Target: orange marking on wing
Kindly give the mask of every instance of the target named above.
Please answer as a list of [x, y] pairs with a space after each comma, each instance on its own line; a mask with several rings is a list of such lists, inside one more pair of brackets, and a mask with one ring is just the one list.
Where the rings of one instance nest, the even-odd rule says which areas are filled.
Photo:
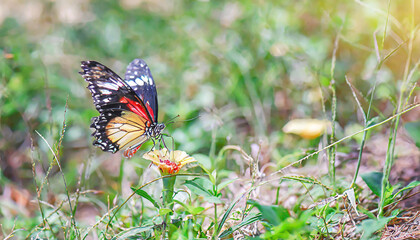
[[118, 144], [120, 148], [123, 148], [124, 146], [133, 142], [132, 146], [137, 143], [136, 139], [140, 138], [144, 134], [146, 126], [145, 125], [147, 121], [146, 119], [132, 112], [124, 111], [120, 117], [116, 117], [111, 120], [107, 125], [105, 129], [107, 137], [112, 142]]
[[127, 133], [120, 139], [119, 139], [117, 143], [120, 147], [120, 148], [124, 148], [127, 145], [134, 141], [139, 137], [142, 136], [136, 132], [130, 132], [132, 133]]

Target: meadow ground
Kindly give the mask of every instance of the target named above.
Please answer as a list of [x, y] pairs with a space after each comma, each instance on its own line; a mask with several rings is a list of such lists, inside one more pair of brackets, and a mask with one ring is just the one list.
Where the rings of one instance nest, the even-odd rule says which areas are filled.
[[[152, 0], [86, 1], [2, 0], [0, 7], [0, 235], [2, 239], [338, 239], [420, 239], [420, 150], [419, 64], [420, 60], [419, 4], [416, 0], [317, 1], [186, 1]], [[159, 104], [159, 122], [166, 122], [179, 115], [164, 131], [168, 153], [159, 142], [155, 147], [158, 151], [152, 152], [153, 142], [149, 141], [129, 161], [119, 152], [112, 154], [92, 146], [90, 119], [98, 115], [85, 81], [79, 74], [81, 61], [94, 60], [104, 64], [123, 77], [127, 65], [135, 58], [145, 59], [156, 82]]]

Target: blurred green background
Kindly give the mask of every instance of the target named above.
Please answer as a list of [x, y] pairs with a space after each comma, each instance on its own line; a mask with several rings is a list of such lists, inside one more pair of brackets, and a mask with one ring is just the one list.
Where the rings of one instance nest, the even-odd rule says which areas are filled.
[[[365, 99], [376, 80], [377, 84], [373, 115], [390, 116], [393, 112], [408, 53], [404, 44], [377, 70], [376, 37], [378, 51], [383, 57], [405, 41], [410, 33], [409, 12], [418, 12], [419, 4], [413, 10], [410, 1], [391, 1], [387, 33], [382, 44], [387, 15], [387, 1], [376, 0], [362, 1], [336, 1], [330, 0], [308, 1], [184, 1], [154, 0], [86, 1], [2, 0], [0, 8], [0, 128], [1, 186], [12, 183], [34, 195], [32, 160], [38, 163], [36, 171], [41, 182], [52, 158], [48, 147], [35, 131], [39, 132], [55, 150], [59, 139], [65, 113], [66, 128], [60, 152], [62, 165], [71, 191], [75, 190], [82, 166], [90, 165], [89, 180], [84, 183], [86, 189], [99, 189], [115, 195], [119, 188], [113, 179], [117, 178], [120, 154], [104, 153], [92, 146], [90, 119], [98, 114], [94, 108], [90, 94], [82, 77], [78, 74], [81, 60], [94, 60], [102, 63], [123, 77], [127, 64], [135, 58], [143, 58], [148, 64], [156, 81], [159, 100], [159, 121], [166, 121], [179, 114], [178, 122], [167, 127], [166, 132], [174, 137], [176, 148], [192, 154], [214, 155], [226, 144], [237, 144], [249, 152], [253, 152], [252, 144], [261, 145], [266, 153], [262, 163], [272, 162], [284, 167], [283, 156], [309, 148], [316, 148], [318, 143], [283, 134], [282, 128], [288, 120], [296, 118], [331, 119], [331, 78], [336, 80], [338, 137], [345, 137], [346, 129], [360, 124], [361, 116], [357, 114], [357, 105], [345, 80], [346, 75], [357, 90], [363, 107], [367, 110], [368, 103]], [[139, 153], [126, 164], [137, 166], [130, 182], [148, 167]], [[61, 177], [54, 169], [48, 178], [55, 183], [49, 186], [51, 193], [63, 193]], [[227, 161], [220, 169], [239, 171], [236, 161]], [[419, 38], [415, 38], [412, 59], [419, 59]], [[334, 46], [337, 39], [335, 70], [332, 77], [331, 72]], [[418, 111], [406, 116], [407, 120], [418, 119]], [[213, 153], [211, 147], [213, 138], [216, 144]], [[69, 108], [64, 114], [67, 99]], [[15, 216], [2, 212], [5, 217]], [[150, 144], [141, 150], [148, 151]]]

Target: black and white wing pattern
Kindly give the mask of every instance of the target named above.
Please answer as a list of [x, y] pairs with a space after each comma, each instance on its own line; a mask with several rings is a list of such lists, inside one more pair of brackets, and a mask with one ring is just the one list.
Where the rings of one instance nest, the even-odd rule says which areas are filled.
[[125, 81], [134, 91], [137, 95], [143, 102], [155, 122], [157, 122], [158, 112], [158, 103], [156, 87], [150, 70], [144, 60], [140, 59], [134, 59], [128, 66], [125, 75]]
[[96, 138], [93, 144], [100, 147], [104, 151], [108, 151], [114, 153], [123, 148], [126, 149], [124, 155], [130, 157], [140, 148], [141, 144], [148, 140], [151, 136], [146, 133], [149, 127], [156, 124], [153, 116], [153, 112], [149, 112], [150, 106], [146, 106], [131, 86], [124, 81], [114, 72], [105, 66], [95, 61], [83, 61], [81, 65], [83, 72], [79, 72], [88, 83], [88, 88], [91, 92], [94, 104], [100, 115], [92, 118], [91, 128], [95, 130], [92, 135]]

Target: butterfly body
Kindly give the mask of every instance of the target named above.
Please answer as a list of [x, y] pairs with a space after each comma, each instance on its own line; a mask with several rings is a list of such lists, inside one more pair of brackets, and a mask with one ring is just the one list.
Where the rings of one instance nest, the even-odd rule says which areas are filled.
[[83, 72], [79, 72], [88, 83], [88, 88], [91, 92], [94, 104], [100, 115], [92, 118], [92, 123], [90, 127], [95, 130], [92, 135], [96, 138], [93, 143], [104, 151], [108, 151], [114, 153], [124, 148], [124, 156], [128, 157], [132, 157], [136, 151], [140, 148], [143, 143], [150, 139], [155, 140], [160, 139], [162, 130], [165, 128], [165, 124], [157, 122], [158, 111], [158, 107], [156, 87], [152, 76], [150, 70], [145, 62], [141, 59], [135, 59], [128, 65], [124, 81], [115, 73], [105, 66], [95, 61], [83, 61], [81, 65]]

